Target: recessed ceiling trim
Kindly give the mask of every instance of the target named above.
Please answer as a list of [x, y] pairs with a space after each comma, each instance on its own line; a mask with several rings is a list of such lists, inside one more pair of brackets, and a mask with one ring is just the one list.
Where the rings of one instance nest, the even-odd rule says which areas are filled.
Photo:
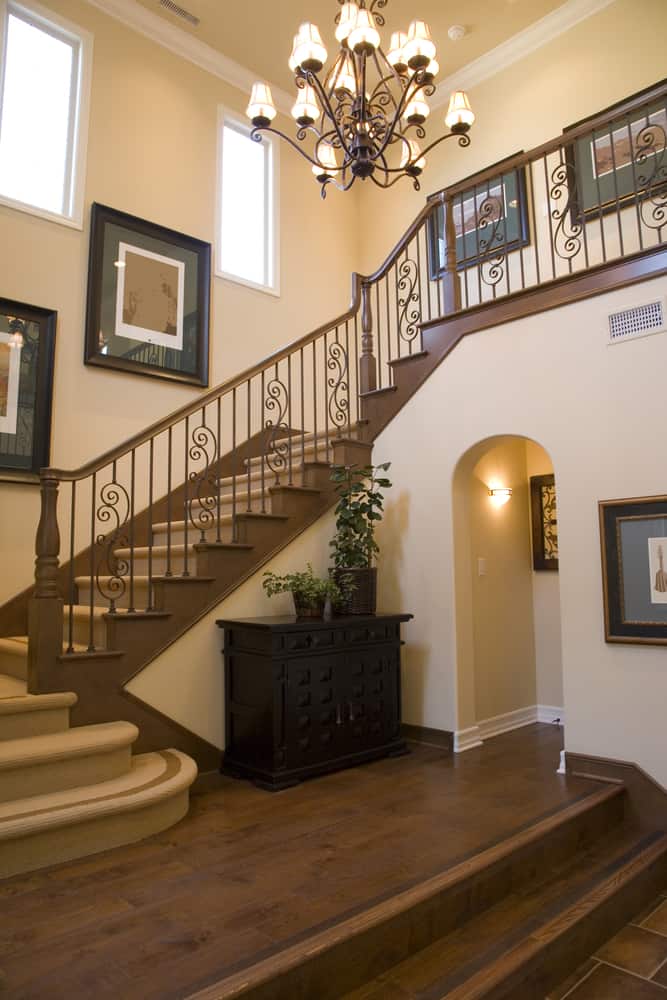
[[[167, 49], [219, 78], [242, 92], [245, 96], [249, 96], [253, 83], [262, 76], [241, 65], [221, 52], [133, 0], [86, 0], [90, 4]], [[274, 101], [279, 110], [288, 113], [295, 99], [281, 89], [271, 84]]]
[[[611, 5], [616, 0], [567, 0], [560, 7], [483, 55], [441, 81], [433, 98], [432, 107], [438, 107], [448, 102], [450, 91], [456, 89], [471, 89], [550, 42], [582, 21]], [[87, 0], [87, 2], [176, 54], [226, 82], [246, 95], [250, 93], [252, 84], [262, 76], [252, 71], [133, 0]], [[281, 88], [271, 83], [275, 106], [286, 115], [290, 111], [294, 98]]]
[[440, 81], [432, 102], [434, 109], [448, 102], [451, 91], [460, 89], [468, 91], [547, 44], [584, 20], [611, 5], [616, 0], [568, 0], [564, 4], [454, 73]]

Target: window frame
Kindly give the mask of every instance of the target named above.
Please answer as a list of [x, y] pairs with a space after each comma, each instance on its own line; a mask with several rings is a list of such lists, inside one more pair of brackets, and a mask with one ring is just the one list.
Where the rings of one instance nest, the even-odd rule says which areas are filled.
[[83, 229], [84, 204], [93, 52], [93, 34], [32, 0], [26, 3], [15, 0], [0, 0], [0, 116], [4, 97], [8, 18], [11, 14], [73, 47], [75, 64], [72, 75], [74, 84], [70, 98], [70, 111], [65, 183], [63, 203], [70, 211], [54, 212], [35, 205], [8, 197], [0, 192], [0, 205], [79, 230]]
[[226, 271], [222, 268], [221, 263], [223, 234], [222, 203], [224, 130], [226, 125], [249, 136], [252, 129], [241, 116], [224, 106], [220, 106], [218, 112], [217, 163], [216, 184], [215, 261], [215, 276], [253, 290], [280, 297], [280, 245], [279, 180], [280, 174], [279, 145], [272, 136], [264, 136], [262, 142], [266, 144], [269, 152], [269, 169], [265, 171], [265, 183], [266, 209], [264, 223], [267, 238], [265, 250], [266, 255], [265, 266], [272, 280], [270, 284], [258, 283]]

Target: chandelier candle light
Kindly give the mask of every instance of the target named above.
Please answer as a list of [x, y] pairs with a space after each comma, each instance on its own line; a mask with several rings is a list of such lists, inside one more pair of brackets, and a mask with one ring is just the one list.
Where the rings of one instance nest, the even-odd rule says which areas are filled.
[[[465, 92], [456, 90], [451, 96], [445, 122], [449, 131], [422, 150], [418, 141], [426, 139], [424, 124], [430, 112], [428, 100], [435, 92], [434, 80], [439, 70], [435, 47], [427, 24], [419, 19], [412, 22], [407, 33], [393, 32], [386, 55], [382, 48], [378, 28], [386, 24], [381, 12], [389, 0], [338, 1], [342, 8], [336, 19], [336, 38], [340, 48], [331, 68], [324, 72], [327, 52], [316, 24], [302, 23], [295, 37], [289, 66], [295, 76], [297, 98], [291, 113], [297, 124], [296, 142], [271, 125], [277, 113], [268, 84], [255, 83], [246, 113], [253, 124], [252, 139], [261, 141], [262, 133], [274, 133], [287, 142], [307, 159], [325, 197], [327, 185], [332, 183], [340, 190], [348, 190], [357, 178], [370, 179], [379, 187], [388, 188], [403, 176], [411, 178], [417, 191], [428, 153], [443, 140], [456, 135], [460, 146], [470, 145], [468, 132], [475, 119]], [[313, 142], [310, 152], [301, 144], [311, 137]]]

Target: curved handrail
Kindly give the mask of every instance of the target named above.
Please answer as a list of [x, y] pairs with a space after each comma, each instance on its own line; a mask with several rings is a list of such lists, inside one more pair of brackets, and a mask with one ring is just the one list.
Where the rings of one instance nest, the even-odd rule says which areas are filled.
[[396, 259], [409, 244], [433, 210], [435, 203], [445, 200], [445, 191], [443, 190], [430, 198], [426, 203], [402, 237], [379, 268], [370, 275], [363, 277], [362, 281], [364, 285], [372, 284], [385, 276]]

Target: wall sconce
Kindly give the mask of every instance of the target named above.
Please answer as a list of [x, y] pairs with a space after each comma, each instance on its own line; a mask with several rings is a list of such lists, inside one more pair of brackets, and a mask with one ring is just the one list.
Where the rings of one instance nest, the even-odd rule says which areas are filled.
[[512, 488], [490, 488], [488, 491], [491, 501], [495, 506], [500, 507], [508, 502], [512, 495]]

